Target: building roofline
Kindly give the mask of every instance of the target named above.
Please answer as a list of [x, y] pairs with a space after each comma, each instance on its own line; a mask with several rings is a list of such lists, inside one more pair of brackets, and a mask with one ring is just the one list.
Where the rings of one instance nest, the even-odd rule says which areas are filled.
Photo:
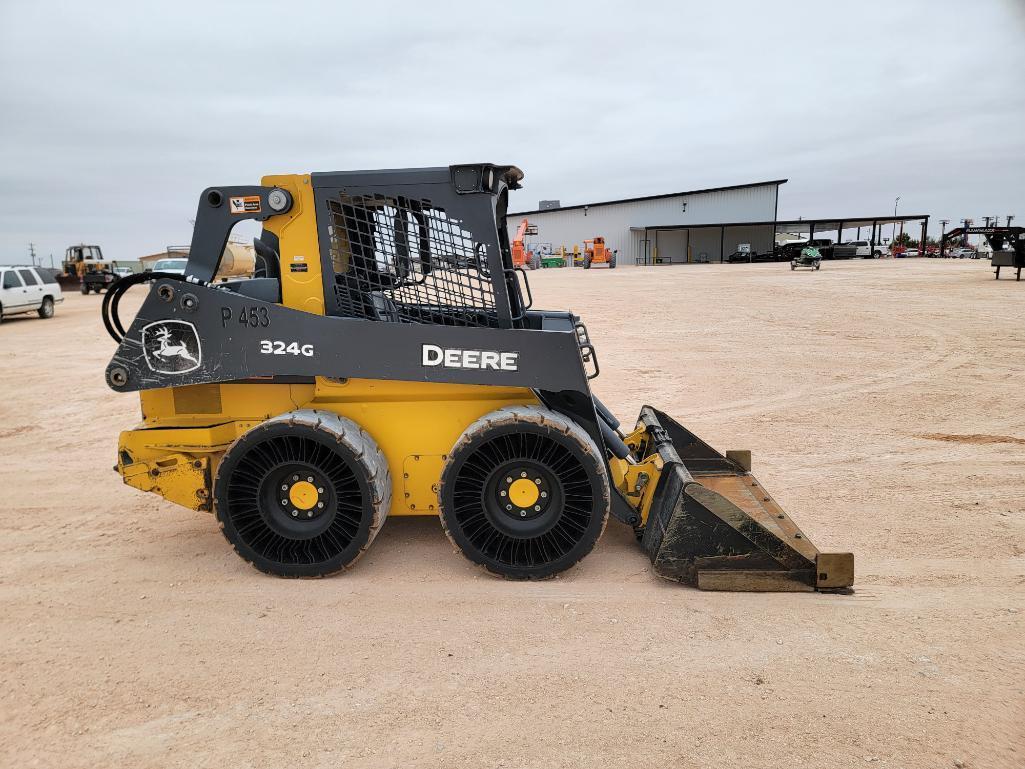
[[704, 223], [659, 225], [655, 224], [630, 226], [630, 230], [659, 230], [692, 229], [722, 227], [765, 226], [786, 227], [806, 225], [845, 224], [845, 229], [861, 226], [869, 226], [874, 221], [880, 224], [930, 219], [930, 214], [915, 214], [913, 215], [888, 215], [873, 217], [841, 217], [793, 220], [789, 219], [783, 219], [760, 221], [711, 222]]
[[604, 206], [669, 198], [688, 195], [737, 190], [765, 186], [776, 186], [787, 183], [788, 179], [777, 179], [773, 180], [677, 192], [596, 202], [578, 204], [549, 209], [540, 209], [512, 212], [508, 213], [507, 216], [520, 216], [529, 214], [548, 213], [556, 211], [577, 210], [587, 207]]

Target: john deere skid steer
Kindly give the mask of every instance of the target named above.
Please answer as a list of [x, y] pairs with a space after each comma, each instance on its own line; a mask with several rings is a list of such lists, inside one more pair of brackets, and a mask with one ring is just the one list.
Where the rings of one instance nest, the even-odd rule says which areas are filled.
[[[186, 275], [147, 273], [120, 280], [103, 301], [104, 322], [119, 346], [106, 370], [107, 383], [118, 392], [140, 392], [143, 423], [120, 435], [117, 468], [125, 483], [192, 509], [214, 513], [227, 539], [241, 556], [264, 572], [290, 577], [326, 575], [350, 567], [369, 546], [389, 515], [438, 515], [451, 541], [470, 560], [505, 578], [545, 578], [567, 569], [592, 550], [610, 516], [633, 529], [659, 575], [707, 589], [800, 590], [845, 588], [853, 583], [853, 555], [820, 553], [751, 475], [749, 452], [719, 453], [660, 411], [645, 406], [634, 425], [624, 427], [588, 388], [598, 371], [598, 356], [582, 320], [568, 312], [533, 309], [526, 273], [513, 268], [506, 223], [509, 191], [518, 188], [523, 173], [516, 167], [476, 164], [436, 168], [265, 177], [261, 186], [211, 187], [201, 194]], [[212, 283], [233, 226], [247, 218], [261, 221], [255, 278]], [[132, 284], [153, 282], [139, 313], [126, 330], [118, 317], [119, 300]]]

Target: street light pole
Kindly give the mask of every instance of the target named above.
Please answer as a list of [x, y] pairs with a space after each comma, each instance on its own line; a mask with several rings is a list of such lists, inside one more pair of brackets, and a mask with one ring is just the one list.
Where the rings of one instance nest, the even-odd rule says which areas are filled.
[[[896, 233], [896, 219], [892, 225], [891, 232], [891, 241], [895, 241]], [[897, 215], [898, 204], [900, 199], [900, 195], [895, 198], [894, 210], [894, 214], [895, 220]]]

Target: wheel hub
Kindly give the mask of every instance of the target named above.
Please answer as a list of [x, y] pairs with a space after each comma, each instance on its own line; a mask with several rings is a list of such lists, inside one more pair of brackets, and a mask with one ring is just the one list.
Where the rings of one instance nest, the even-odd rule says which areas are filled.
[[319, 496], [316, 485], [306, 480], [301, 480], [296, 482], [289, 488], [288, 497], [292, 505], [302, 510], [308, 510], [316, 506]]
[[494, 485], [495, 500], [499, 509], [507, 516], [519, 521], [531, 520], [544, 514], [549, 507], [552, 497], [553, 480], [548, 472], [537, 467], [524, 464], [513, 463], [498, 473], [497, 481]]
[[298, 522], [308, 522], [318, 519], [328, 511], [326, 487], [326, 479], [321, 477], [319, 473], [309, 467], [294, 467], [279, 470], [276, 488], [277, 506], [281, 517]]
[[510, 485], [509, 490], [508, 497], [515, 506], [522, 508], [528, 508], [533, 507], [540, 496], [538, 485], [534, 482], [525, 478], [518, 478]]

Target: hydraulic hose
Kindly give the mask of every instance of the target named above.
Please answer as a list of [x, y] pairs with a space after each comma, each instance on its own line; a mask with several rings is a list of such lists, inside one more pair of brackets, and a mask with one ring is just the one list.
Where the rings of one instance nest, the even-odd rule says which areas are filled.
[[119, 318], [118, 310], [120, 299], [131, 287], [138, 284], [160, 279], [170, 279], [193, 283], [200, 282], [177, 273], [159, 272], [145, 272], [126, 276], [113, 283], [104, 296], [101, 313], [105, 328], [114, 341], [120, 343], [124, 338], [126, 331]]

